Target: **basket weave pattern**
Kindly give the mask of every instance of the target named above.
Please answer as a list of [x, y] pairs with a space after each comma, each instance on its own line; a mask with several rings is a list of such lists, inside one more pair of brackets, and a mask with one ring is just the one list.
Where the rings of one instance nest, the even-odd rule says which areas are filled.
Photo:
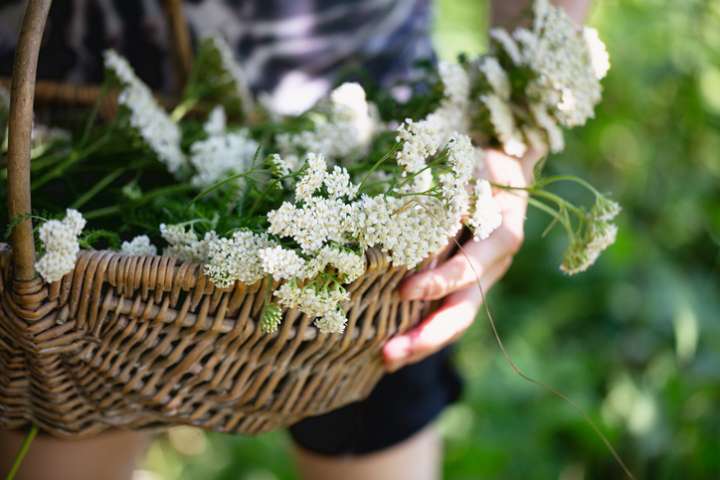
[[49, 286], [37, 280], [19, 285], [12, 280], [10, 249], [4, 248], [0, 254], [2, 308], [0, 312], [0, 428], [20, 428], [31, 422], [58, 436], [84, 437], [114, 427], [138, 428], [183, 423], [214, 430], [252, 434], [291, 424], [304, 417], [322, 413], [366, 396], [384, 372], [379, 351], [387, 338], [410, 327], [422, 315], [422, 302], [401, 302], [394, 290], [407, 271], [388, 267], [385, 256], [374, 251], [368, 253], [368, 272], [349, 287], [348, 324], [343, 335], [320, 334], [307, 316], [288, 310], [277, 334], [262, 334], [256, 322], [273, 285], [268, 281], [222, 289], [214, 287], [201, 272], [201, 265], [181, 262], [172, 257], [138, 257], [103, 251], [81, 252], [75, 271]]
[[[402, 302], [394, 290], [409, 271], [389, 266], [387, 257], [374, 249], [367, 252], [367, 272], [347, 288], [352, 299], [344, 306], [349, 322], [343, 335], [320, 334], [308, 317], [294, 310], [286, 311], [278, 333], [265, 334], [257, 323], [275, 285], [269, 280], [222, 289], [215, 287], [202, 272], [202, 266], [165, 256], [132, 256], [106, 251], [82, 251], [72, 272], [52, 284], [44, 283], [34, 271], [35, 250], [30, 212], [30, 146], [38, 53], [51, 0], [28, 1], [17, 49], [12, 84], [7, 163], [9, 219], [21, 218], [12, 230], [11, 245], [0, 244], [0, 429], [20, 429], [32, 422], [47, 433], [61, 437], [87, 437], [112, 428], [146, 428], [174, 424], [191, 424], [211, 430], [252, 434], [292, 424], [302, 418], [322, 413], [367, 396], [383, 374], [380, 348], [392, 336], [415, 325], [430, 306], [425, 302]], [[183, 34], [179, 0], [167, 0], [174, 35], [181, 44], [178, 58], [187, 70], [189, 46], [188, 34]], [[75, 89], [50, 87], [51, 97], [65, 97]], [[64, 102], [89, 103], [86, 95], [71, 94]], [[38, 100], [48, 96], [39, 83]]]

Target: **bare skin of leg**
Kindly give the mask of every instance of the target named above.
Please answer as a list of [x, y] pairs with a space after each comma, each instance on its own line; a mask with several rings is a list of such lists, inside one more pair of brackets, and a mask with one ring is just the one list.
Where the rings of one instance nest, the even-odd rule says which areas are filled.
[[[61, 440], [40, 435], [34, 439], [15, 480], [130, 480], [136, 464], [141, 458], [150, 442], [151, 436], [147, 433], [123, 431], [103, 434], [95, 438], [84, 440]], [[4, 478], [10, 469], [24, 437], [23, 433], [4, 431], [0, 431], [0, 478]]]
[[441, 478], [442, 443], [439, 434], [435, 428], [431, 426], [423, 430], [401, 443], [380, 452], [362, 456], [336, 457], [319, 455], [295, 446], [293, 450], [298, 472], [302, 479], [309, 480], [436, 480]]

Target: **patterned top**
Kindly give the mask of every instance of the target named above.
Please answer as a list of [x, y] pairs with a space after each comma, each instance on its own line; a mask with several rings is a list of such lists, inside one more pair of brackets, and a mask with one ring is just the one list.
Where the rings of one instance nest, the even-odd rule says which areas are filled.
[[[185, 11], [194, 41], [207, 35], [220, 34], [234, 47], [239, 61], [246, 70], [250, 84], [256, 92], [267, 92], [273, 105], [284, 111], [297, 111], [308, 107], [329, 89], [343, 69], [358, 67], [383, 86], [410, 75], [417, 60], [433, 58], [430, 36], [430, 0], [185, 0]], [[129, 59], [140, 77], [155, 89], [167, 89], [173, 86], [173, 72], [168, 49], [168, 29], [160, 0], [67, 0], [53, 2], [39, 62], [39, 78], [85, 83], [99, 83], [102, 78], [102, 51], [113, 47]], [[9, 0], [0, 9], [0, 74], [8, 76], [12, 67], [15, 43], [18, 35], [25, 4], [25, 0]]]

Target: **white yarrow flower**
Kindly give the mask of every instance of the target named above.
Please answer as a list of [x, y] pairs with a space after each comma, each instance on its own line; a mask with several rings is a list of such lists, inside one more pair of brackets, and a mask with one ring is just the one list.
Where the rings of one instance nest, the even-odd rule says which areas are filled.
[[339, 309], [335, 309], [316, 319], [314, 323], [321, 333], [326, 334], [340, 334], [344, 332], [347, 321], [347, 317], [343, 311]]
[[583, 238], [575, 241], [570, 245], [565, 253], [560, 269], [565, 273], [569, 275], [573, 275], [585, 271], [594, 264], [602, 252], [615, 242], [617, 234], [617, 229], [616, 225], [602, 221], [592, 221], [588, 227]]
[[217, 136], [225, 134], [227, 123], [226, 114], [223, 106], [219, 105], [212, 109], [206, 121], [203, 126], [203, 129], [208, 136]]
[[621, 206], [616, 202], [602, 195], [598, 195], [589, 215], [595, 219], [606, 222], [612, 221], [621, 211]]
[[51, 283], [59, 280], [66, 274], [73, 270], [80, 249], [78, 237], [87, 222], [78, 211], [71, 209], [66, 209], [66, 217], [62, 220], [49, 220], [39, 227], [39, 237], [45, 251], [43, 255], [35, 264], [35, 268], [46, 282]]
[[297, 278], [304, 278], [306, 270], [306, 262], [293, 250], [289, 250], [279, 246], [260, 249], [258, 253], [262, 266], [265, 273], [271, 275], [274, 279], [279, 280]]
[[374, 121], [371, 110], [371, 106], [367, 101], [365, 92], [363, 88], [359, 83], [349, 82], [341, 85], [332, 91], [330, 95], [333, 122], [343, 122], [348, 124], [348, 129], [353, 131], [353, 142], [357, 148], [364, 148], [370, 141], [375, 128]]
[[78, 236], [82, 231], [86, 225], [86, 221], [80, 212], [74, 209], [67, 209], [65, 219], [64, 217], [63, 223], [67, 225], [75, 236]]
[[206, 260], [204, 267], [204, 272], [217, 287], [224, 288], [228, 287], [239, 281], [248, 284], [252, 284], [264, 277], [265, 273], [260, 255], [261, 250], [274, 247], [275, 243], [264, 234], [259, 234], [244, 230], [240, 230], [234, 233], [231, 238], [215, 238], [208, 242]]
[[479, 62], [478, 69], [483, 75], [485, 79], [491, 87], [494, 94], [506, 101], [510, 99], [511, 89], [510, 81], [505, 71], [495, 57], [489, 56], [482, 56]]
[[[204, 140], [196, 142], [191, 146], [191, 156], [190, 161], [196, 172], [191, 181], [194, 186], [201, 188], [211, 185], [233, 174], [238, 174], [244, 172], [250, 167], [260, 145], [254, 140], [245, 129], [237, 132], [233, 132], [212, 136]], [[236, 183], [243, 184], [242, 178], [238, 178]]]
[[308, 200], [322, 186], [325, 179], [327, 166], [323, 154], [308, 153], [306, 157], [307, 169], [297, 183], [295, 189], [295, 195], [297, 200]]
[[186, 163], [186, 158], [180, 148], [181, 133], [179, 127], [157, 103], [150, 90], [135, 74], [127, 61], [112, 50], [107, 50], [104, 55], [105, 66], [115, 74], [122, 84], [123, 88], [118, 97], [118, 103], [126, 108], [130, 114], [130, 124], [147, 145], [167, 168], [170, 173], [177, 174]]
[[537, 76], [528, 87], [528, 94], [535, 97], [554, 114], [561, 125], [568, 127], [579, 126], [593, 116], [595, 105], [600, 101], [601, 91], [598, 74], [604, 68], [599, 38], [591, 33], [584, 33], [561, 8], [553, 6], [546, 2], [537, 1], [535, 5], [535, 22], [532, 35], [520, 29], [524, 61]]
[[439, 151], [453, 132], [447, 130], [447, 125], [439, 115], [431, 115], [422, 120], [415, 121], [408, 119], [396, 129], [396, 139], [402, 145], [396, 156], [397, 163], [408, 173], [415, 173], [425, 169], [427, 159]]
[[137, 236], [130, 241], [124, 241], [121, 246], [121, 253], [137, 256], [153, 256], [157, 254], [157, 249], [150, 241], [149, 237], [146, 235], [140, 235], [142, 236]]
[[438, 71], [442, 81], [445, 97], [448, 101], [458, 105], [466, 105], [469, 99], [470, 87], [470, 82], [466, 71], [460, 64], [452, 62], [441, 61], [438, 65]]
[[353, 211], [352, 206], [338, 199], [328, 199], [320, 197], [308, 197], [301, 207], [285, 201], [279, 208], [268, 213], [267, 217], [270, 225], [267, 231], [271, 234], [293, 239], [301, 248], [305, 252], [311, 253], [317, 251], [327, 242], [345, 243], [347, 235], [355, 228], [351, 215]]
[[598, 31], [596, 29], [589, 27], [583, 27], [583, 35], [588, 51], [591, 65], [597, 79], [599, 80], [605, 77], [610, 67], [609, 55], [605, 45], [599, 37]]
[[500, 208], [492, 194], [492, 189], [490, 183], [486, 180], [476, 180], [474, 190], [473, 199], [470, 216], [466, 219], [465, 223], [472, 230], [475, 240], [482, 240], [488, 238], [502, 223], [502, 214]]
[[323, 182], [328, 195], [331, 199], [338, 199], [342, 198], [353, 199], [358, 195], [358, 186], [352, 183], [351, 178], [347, 170], [343, 167], [335, 166], [332, 171], [326, 173]]
[[520, 65], [523, 60], [523, 56], [520, 51], [519, 47], [516, 42], [506, 30], [499, 28], [494, 28], [490, 30], [489, 34], [491, 41], [501, 48], [503, 51], [515, 65]]
[[314, 123], [313, 128], [299, 133], [277, 135], [276, 140], [284, 157], [311, 152], [332, 159], [344, 159], [365, 152], [377, 127], [372, 106], [367, 102], [364, 90], [358, 83], [345, 83], [333, 90], [329, 97], [319, 102], [312, 112], [311, 118]]
[[509, 104], [498, 96], [493, 94], [483, 95], [479, 98], [489, 112], [490, 121], [501, 144], [505, 153], [512, 156], [521, 157], [525, 154], [527, 147], [523, 140], [522, 134], [516, 127], [514, 116]]
[[274, 296], [278, 299], [278, 303], [286, 308], [296, 309], [312, 318], [323, 317], [333, 312], [337, 311], [340, 306], [349, 301], [350, 297], [347, 291], [343, 288], [338, 288], [323, 290], [318, 290], [313, 284], [302, 287], [298, 286], [295, 282], [289, 282], [282, 285], [274, 292]]
[[161, 224], [160, 227], [161, 237], [170, 245], [164, 249], [163, 255], [168, 256], [174, 256], [183, 261], [194, 262], [203, 262], [207, 259], [209, 244], [217, 239], [217, 234], [214, 232], [207, 232], [201, 241], [191, 227], [180, 224], [171, 225]]
[[307, 268], [306, 273], [307, 277], [312, 277], [325, 270], [328, 265], [336, 269], [341, 278], [344, 283], [349, 283], [360, 277], [366, 271], [366, 265], [365, 256], [356, 253], [330, 246], [326, 246], [314, 253], [312, 258], [307, 263]]
[[565, 145], [563, 131], [552, 116], [547, 111], [544, 106], [537, 104], [530, 106], [530, 110], [537, 125], [539, 127], [545, 132], [547, 138], [547, 142], [551, 152], [556, 153], [562, 151]]
[[268, 161], [270, 170], [273, 176], [280, 178], [288, 176], [297, 166], [285, 159], [277, 153], [271, 155]]

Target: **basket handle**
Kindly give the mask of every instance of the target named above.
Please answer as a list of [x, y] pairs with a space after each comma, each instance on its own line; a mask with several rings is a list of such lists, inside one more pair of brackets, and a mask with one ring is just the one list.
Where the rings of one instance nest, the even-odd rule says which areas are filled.
[[[39, 50], [48, 14], [52, 0], [30, 0], [27, 5], [16, 50], [12, 76], [10, 109], [8, 123], [7, 181], [8, 187], [8, 210], [10, 222], [22, 216], [28, 216], [31, 212], [30, 173], [30, 157], [34, 94]], [[35, 277], [34, 265], [35, 257], [32, 222], [30, 218], [26, 218], [16, 224], [12, 230], [11, 241], [13, 251], [15, 280], [28, 281]]]
[[[16, 49], [11, 86], [11, 99], [8, 123], [7, 180], [8, 190], [8, 212], [10, 221], [15, 221], [24, 216], [29, 217], [31, 210], [30, 163], [31, 137], [33, 120], [33, 110], [39, 51], [52, 0], [28, 0]], [[192, 60], [192, 53], [189, 29], [182, 8], [182, 0], [165, 0], [166, 13], [170, 26], [177, 72], [180, 79], [180, 85], [184, 85], [188, 77]], [[34, 263], [35, 253], [32, 222], [30, 218], [25, 218], [12, 228], [11, 242], [13, 250], [15, 280], [28, 281], [35, 277]]]
[[185, 86], [189, 77], [191, 68], [193, 55], [188, 23], [185, 17], [182, 4], [182, 0], [165, 0], [164, 2], [168, 25], [170, 29], [171, 43], [174, 47], [173, 54], [176, 71], [179, 81], [178, 83], [181, 88]]

